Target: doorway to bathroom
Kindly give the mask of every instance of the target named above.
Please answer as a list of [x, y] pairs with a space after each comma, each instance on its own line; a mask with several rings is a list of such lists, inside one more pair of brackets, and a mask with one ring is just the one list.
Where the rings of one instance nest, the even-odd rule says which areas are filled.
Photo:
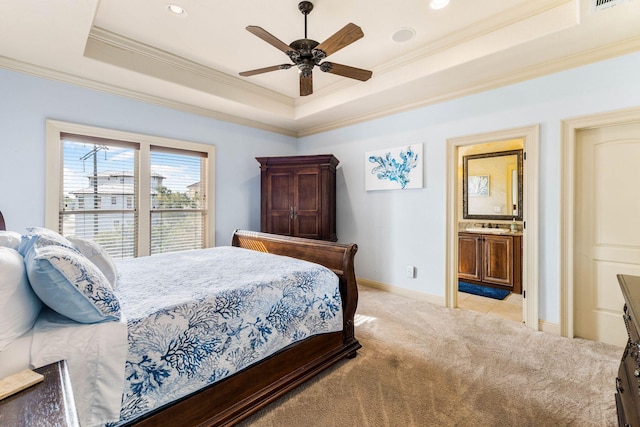
[[[525, 323], [529, 327], [538, 329], [537, 244], [537, 209], [538, 126], [516, 129], [452, 139], [448, 141], [447, 216], [448, 221], [447, 234], [448, 239], [446, 295], [447, 306], [472, 310]], [[466, 289], [468, 285], [508, 291], [508, 296], [503, 299], [487, 298]], [[459, 292], [459, 286], [466, 292]]]

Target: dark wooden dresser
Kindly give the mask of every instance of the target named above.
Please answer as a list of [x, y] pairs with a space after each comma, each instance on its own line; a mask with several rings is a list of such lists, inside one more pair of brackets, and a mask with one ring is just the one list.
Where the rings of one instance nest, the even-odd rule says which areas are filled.
[[617, 277], [625, 300], [624, 315], [623, 315], [629, 338], [623, 354], [616, 381], [616, 392], [615, 396], [619, 426], [627, 426], [640, 427], [640, 276], [618, 275]]
[[336, 241], [336, 168], [339, 162], [332, 154], [322, 155], [290, 156], [284, 157], [264, 157], [256, 158], [261, 168], [261, 231], [271, 233], [297, 237]]
[[67, 368], [65, 360], [58, 362], [33, 370], [45, 376], [43, 381], [0, 401], [0, 426], [24, 427], [80, 427], [79, 423]]

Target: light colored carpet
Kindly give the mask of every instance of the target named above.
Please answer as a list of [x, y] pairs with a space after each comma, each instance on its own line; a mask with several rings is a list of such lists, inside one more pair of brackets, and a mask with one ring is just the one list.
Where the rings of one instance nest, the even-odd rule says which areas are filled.
[[361, 286], [357, 319], [356, 336], [363, 346], [355, 359], [343, 361], [241, 423], [241, 427], [322, 426], [347, 427], [420, 426], [616, 426], [615, 379], [623, 348], [580, 339], [567, 339], [528, 329], [518, 323], [458, 309], [452, 310]]

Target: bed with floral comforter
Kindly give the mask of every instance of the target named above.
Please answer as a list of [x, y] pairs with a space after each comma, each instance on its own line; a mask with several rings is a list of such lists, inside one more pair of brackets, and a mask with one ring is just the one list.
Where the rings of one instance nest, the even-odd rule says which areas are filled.
[[221, 247], [212, 249], [166, 254], [118, 262], [119, 277], [117, 291], [128, 330], [128, 353], [126, 361], [121, 421], [125, 421], [184, 396], [235, 373], [289, 345], [313, 335], [341, 330], [343, 322], [338, 277], [326, 267], [300, 260], [234, 247]]

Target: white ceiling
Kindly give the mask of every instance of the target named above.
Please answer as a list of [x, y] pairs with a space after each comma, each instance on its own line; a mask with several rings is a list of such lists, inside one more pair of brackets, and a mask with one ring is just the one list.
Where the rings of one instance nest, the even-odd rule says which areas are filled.
[[[594, 13], [589, 0], [454, 0], [442, 10], [430, 10], [427, 0], [316, 0], [308, 21], [308, 37], [321, 42], [351, 21], [360, 26], [366, 36], [328, 57], [331, 61], [373, 71], [373, 77], [366, 83], [314, 70], [314, 94], [300, 98], [296, 67], [243, 78], [238, 72], [290, 62], [285, 54], [244, 29], [248, 24], [262, 27], [287, 44], [304, 37], [304, 17], [298, 10], [298, 1], [142, 0], [3, 0], [0, 21], [0, 67], [27, 72], [290, 135], [301, 136], [520, 81], [634, 51], [640, 50], [640, 0], [613, 0], [616, 6]], [[403, 27], [415, 30], [415, 38], [403, 43], [393, 42], [392, 35]], [[166, 10], [169, 3], [179, 4], [187, 10], [187, 16], [175, 16]]]

